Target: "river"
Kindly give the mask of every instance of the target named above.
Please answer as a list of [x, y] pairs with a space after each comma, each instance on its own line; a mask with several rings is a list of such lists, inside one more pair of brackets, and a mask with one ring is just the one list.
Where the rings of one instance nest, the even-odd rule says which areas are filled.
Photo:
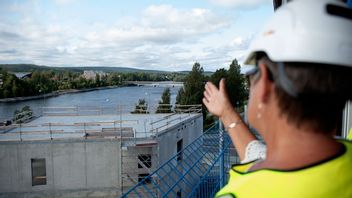
[[[75, 93], [71, 94], [66, 94], [55, 97], [45, 98], [35, 100], [15, 102], [11, 103], [0, 103], [0, 119], [3, 120], [12, 118], [15, 110], [18, 109], [18, 110], [27, 105], [31, 108], [36, 116], [40, 115], [42, 111], [42, 107], [72, 107], [72, 106], [84, 108], [85, 107], [97, 107], [112, 111], [117, 109], [117, 107], [121, 106], [129, 111], [132, 111], [134, 106], [138, 101], [139, 99], [144, 98], [152, 107], [156, 107], [158, 103], [165, 88], [166, 87], [140, 86], [134, 87], [122, 87], [111, 89], [95, 90], [95, 91]], [[176, 86], [174, 87], [170, 87], [171, 95], [171, 104], [175, 104], [177, 93], [181, 86]]]

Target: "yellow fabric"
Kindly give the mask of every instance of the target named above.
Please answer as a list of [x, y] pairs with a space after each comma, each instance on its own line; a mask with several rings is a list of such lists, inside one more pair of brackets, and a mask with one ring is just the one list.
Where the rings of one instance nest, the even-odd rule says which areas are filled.
[[265, 169], [249, 172], [246, 171], [254, 164], [252, 163], [243, 165], [233, 166], [230, 172], [230, 178], [228, 184], [217, 193], [215, 197], [234, 195], [232, 196], [241, 198], [254, 197], [283, 197], [287, 198], [294, 197], [337, 197], [342, 198], [347, 197], [352, 198], [352, 143], [347, 141], [341, 141], [345, 146], [346, 150], [345, 153], [339, 156], [312, 166], [296, 170], [284, 171]]
[[347, 139], [352, 140], [352, 127], [349, 131], [349, 133]]

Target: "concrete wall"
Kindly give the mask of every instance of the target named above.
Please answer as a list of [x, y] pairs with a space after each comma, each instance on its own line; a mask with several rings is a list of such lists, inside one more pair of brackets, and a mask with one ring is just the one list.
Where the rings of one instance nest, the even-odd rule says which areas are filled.
[[[149, 147], [133, 147], [131, 146], [122, 151], [122, 157], [123, 163], [122, 167], [123, 177], [123, 192], [127, 192], [130, 188], [134, 186], [138, 180], [138, 174], [147, 173], [149, 172], [143, 168], [138, 168], [138, 164], [137, 159], [138, 154], [152, 154], [152, 167], [149, 169], [152, 171], [154, 170], [164, 163], [177, 154], [177, 141], [183, 139], [183, 148], [184, 148], [191, 143], [202, 134], [203, 128], [203, 119], [201, 114], [197, 115], [199, 116], [194, 116], [187, 120], [167, 129], [168, 130], [156, 137], [157, 145]], [[158, 172], [160, 176], [164, 176], [167, 178], [176, 178], [179, 176], [174, 172], [170, 175], [166, 176], [169, 166], [163, 168], [166, 172], [162, 171]], [[174, 180], [170, 179], [167, 181], [162, 182], [168, 182], [168, 184], [162, 183], [159, 184], [162, 189], [167, 191], [169, 187], [173, 185]], [[138, 193], [142, 196], [145, 189], [139, 187]], [[153, 189], [153, 185], [149, 184], [149, 188]], [[176, 167], [180, 169], [180, 172], [182, 172], [181, 167]], [[176, 166], [176, 160], [174, 160], [175, 164]]]
[[[102, 197], [115, 197], [119, 195], [120, 177], [120, 142], [117, 140], [74, 140], [23, 142], [0, 142], [0, 197]], [[46, 165], [47, 185], [32, 186], [31, 158], [45, 158]]]
[[[203, 130], [203, 119], [201, 114], [197, 115], [199, 116], [194, 116], [189, 119], [182, 122], [172, 127], [168, 128], [165, 132], [161, 132], [161, 133], [156, 139], [158, 146], [154, 146], [141, 148], [129, 146], [126, 150], [122, 151], [123, 159], [124, 169], [128, 169], [131, 171], [137, 167], [138, 163], [136, 159], [139, 154], [152, 154], [152, 168], [150, 169], [155, 169], [159, 165], [161, 165], [172, 157], [177, 154], [177, 142], [183, 138], [183, 148], [184, 148], [202, 134]], [[140, 173], [146, 172], [143, 169]], [[157, 156], [157, 159], [154, 157]]]
[[197, 117], [193, 117], [189, 120], [187, 120], [169, 129], [171, 131], [163, 134], [157, 138], [159, 138], [159, 163], [161, 164], [167, 160], [172, 156], [176, 155], [177, 153], [177, 141], [183, 139], [183, 148], [184, 148], [192, 142], [203, 133], [203, 119], [201, 114]]
[[[121, 146], [119, 140], [115, 139], [81, 139], [71, 140], [8, 142], [0, 142], [0, 198], [3, 197], [118, 197], [122, 194], [120, 191], [122, 187], [132, 186], [135, 183], [128, 180], [122, 182], [121, 176], [125, 172], [136, 179], [139, 174], [148, 172], [143, 168], [138, 168], [137, 154], [152, 154], [152, 171], [177, 153], [177, 141], [183, 138], [183, 149], [200, 136], [203, 130], [203, 120], [201, 114], [176, 125], [170, 128], [164, 133], [157, 137], [159, 144], [152, 147], [136, 148], [138, 147], [130, 147], [126, 150], [120, 151]], [[47, 185], [32, 186], [31, 161], [34, 158], [45, 158], [46, 165]]]
[[[182, 139], [183, 141], [183, 149], [197, 138], [203, 133], [203, 118], [201, 114], [197, 117], [186, 121], [178, 125], [171, 129], [172, 132], [163, 134], [159, 138], [159, 163], [162, 164], [169, 159], [177, 154], [177, 142]], [[167, 166], [163, 168], [166, 171], [161, 171], [159, 174], [167, 179], [162, 183], [160, 183], [160, 188], [164, 190], [168, 190], [169, 186], [173, 186], [173, 180], [179, 177], [174, 170], [170, 170], [174, 167]], [[182, 192], [182, 197], [186, 196], [189, 192], [189, 188], [188, 190], [186, 185], [185, 187], [183, 182], [180, 184], [183, 186], [175, 187], [174, 194], [178, 191]], [[180, 166], [184, 162], [184, 158], [182, 161], [177, 162], [176, 160], [172, 160], [173, 165], [182, 173], [184, 167], [189, 167], [188, 165]], [[200, 180], [193, 175], [192, 174], [192, 178], [188, 178], [188, 184], [191, 183], [197, 184], [195, 183]], [[190, 189], [193, 186], [188, 186]], [[194, 161], [197, 159], [191, 159]], [[169, 184], [167, 180], [170, 180]]]

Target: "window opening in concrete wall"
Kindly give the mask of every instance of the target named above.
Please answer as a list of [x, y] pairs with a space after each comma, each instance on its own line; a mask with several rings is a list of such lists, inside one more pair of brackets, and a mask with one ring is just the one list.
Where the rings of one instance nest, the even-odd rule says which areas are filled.
[[180, 152], [183, 148], [183, 139], [179, 139], [181, 140], [177, 141], [177, 161], [181, 161], [182, 159], [182, 152]]
[[39, 159], [31, 159], [31, 163], [32, 177], [32, 186], [42, 185], [46, 185], [47, 184], [46, 169], [46, 165], [44, 157]]
[[139, 163], [141, 162], [143, 163], [145, 167], [150, 168], [151, 168], [152, 165], [151, 154], [141, 154], [139, 155], [138, 156], [139, 161], [138, 166], [138, 168], [143, 168], [143, 166]]
[[[144, 178], [148, 176], [150, 174], [139, 174], [138, 177], [138, 182], [141, 182]], [[151, 183], [151, 178], [150, 177], [148, 178], [145, 180], [144, 180], [143, 184], [147, 184]]]
[[181, 198], [182, 192], [182, 190], [178, 190], [180, 191], [177, 191], [176, 197], [179, 198]]

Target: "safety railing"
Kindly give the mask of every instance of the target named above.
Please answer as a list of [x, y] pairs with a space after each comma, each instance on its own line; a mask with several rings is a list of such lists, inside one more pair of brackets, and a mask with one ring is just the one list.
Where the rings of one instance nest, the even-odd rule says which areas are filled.
[[169, 113], [200, 113], [202, 110], [202, 104], [188, 105], [184, 105], [160, 104], [156, 105], [142, 104], [136, 104], [134, 105], [120, 105], [108, 107], [88, 106], [57, 106], [41, 107], [41, 114], [36, 116], [78, 116], [101, 115], [115, 115], [127, 113], [142, 114], [153, 114], [158, 113], [156, 114]]
[[[125, 126], [121, 127], [120, 125], [122, 121], [118, 120], [113, 121], [105, 121], [85, 122], [63, 123], [54, 122], [42, 123], [36, 123], [14, 124], [7, 126], [0, 126], [0, 141], [13, 141], [36, 140], [60, 139], [85, 138], [97, 138], [101, 137], [108, 138], [126, 138], [135, 136], [135, 132], [132, 127]], [[123, 124], [129, 123], [130, 124], [138, 123], [138, 120], [123, 120]]]
[[48, 140], [68, 138], [121, 138], [125, 139], [138, 137], [148, 138], [154, 136], [159, 132], [161, 132], [178, 123], [186, 121], [192, 115], [201, 113], [201, 105], [190, 105], [186, 106], [180, 106], [185, 109], [176, 113], [155, 113], [157, 108], [148, 107], [154, 113], [137, 115], [139, 114], [130, 114], [131, 107], [119, 106], [113, 113], [98, 107], [86, 107], [82, 108], [76, 107], [47, 107], [43, 108], [43, 115], [27, 122], [23, 123], [12, 123], [0, 125], [0, 141], [13, 141], [36, 140]]
[[211, 128], [206, 131], [199, 137], [170, 159], [153, 172], [146, 176], [137, 184], [121, 196], [124, 197], [206, 197], [213, 197], [227, 179], [228, 175], [227, 174], [230, 167], [230, 164], [238, 160], [237, 158], [230, 158], [231, 144], [230, 138], [222, 133], [217, 124], [214, 124]]

